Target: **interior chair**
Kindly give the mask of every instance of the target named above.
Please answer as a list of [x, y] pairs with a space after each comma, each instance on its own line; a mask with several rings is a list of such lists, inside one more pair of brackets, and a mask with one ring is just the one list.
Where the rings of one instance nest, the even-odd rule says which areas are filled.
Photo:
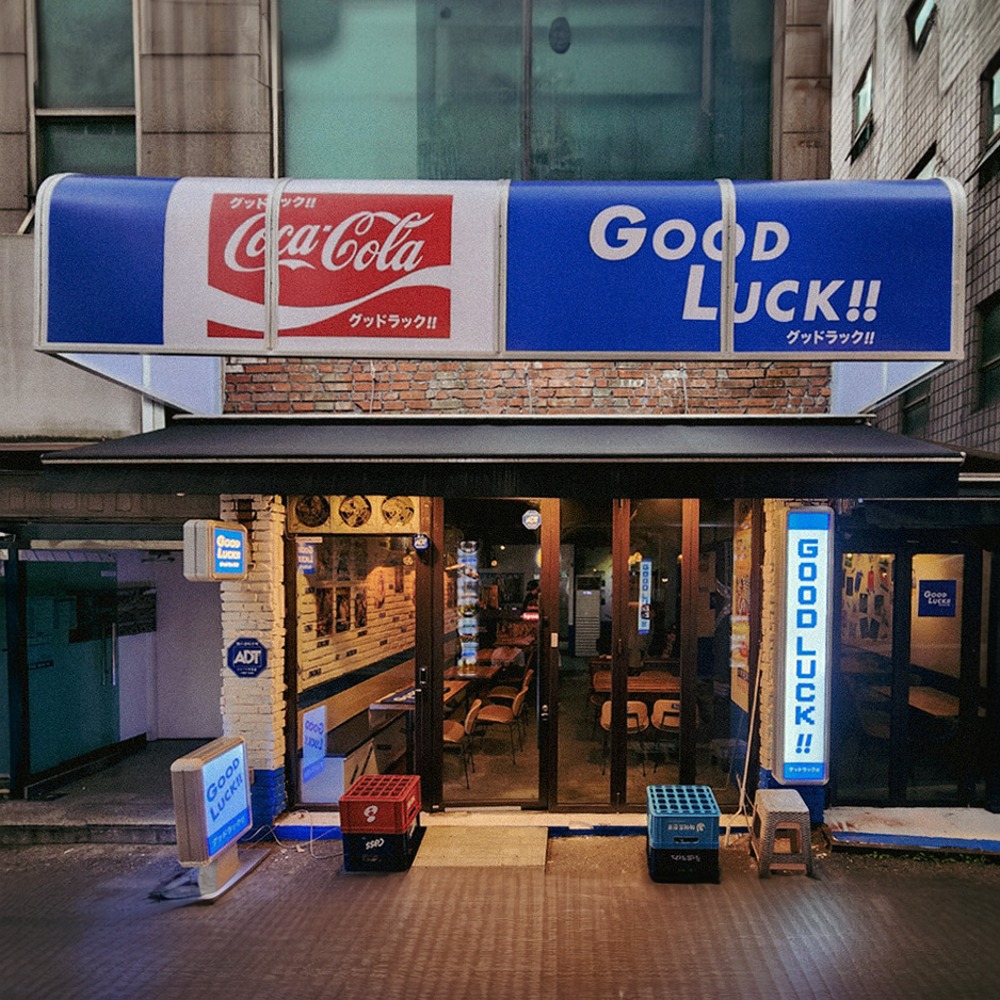
[[[675, 745], [679, 750], [681, 705], [680, 701], [676, 699], [659, 699], [654, 702], [650, 718], [650, 724], [655, 732], [655, 747], [658, 751], [661, 739], [665, 734]], [[658, 764], [658, 759], [654, 756], [654, 774]]]
[[[526, 696], [534, 673], [534, 669], [528, 669], [525, 673], [520, 686], [508, 685], [499, 685], [491, 689], [487, 695], [487, 700], [492, 703], [498, 702], [502, 704], [508, 703], [513, 708], [513, 703], [519, 693], [524, 690]], [[522, 740], [522, 745], [527, 726], [527, 718], [522, 709], [519, 715], [520, 729]]]
[[472, 750], [472, 736], [483, 703], [481, 699], [476, 699], [470, 707], [463, 722], [453, 719], [446, 719], [443, 724], [443, 744], [445, 749], [456, 749], [461, 753], [465, 774], [466, 787], [470, 788], [469, 767], [471, 761], [473, 773], [475, 768]]
[[499, 685], [491, 689], [487, 695], [487, 699], [492, 702], [512, 703], [521, 689], [527, 690], [534, 673], [533, 669], [529, 669], [525, 672], [520, 685]]
[[511, 706], [500, 704], [485, 704], [479, 712], [477, 722], [480, 728], [484, 726], [507, 726], [509, 733], [512, 762], [516, 765], [516, 759], [514, 731], [518, 728], [518, 737], [520, 741], [519, 718], [527, 692], [526, 688], [522, 687], [517, 693]]
[[[646, 756], [645, 735], [650, 725], [649, 714], [646, 704], [638, 700], [629, 700], [626, 704], [627, 730], [627, 739], [638, 739], [642, 756], [642, 772], [645, 776], [645, 760]], [[611, 726], [611, 699], [603, 704], [601, 709], [600, 724], [604, 732], [604, 744], [602, 758], [602, 775], [605, 771], [608, 753], [608, 742]]]

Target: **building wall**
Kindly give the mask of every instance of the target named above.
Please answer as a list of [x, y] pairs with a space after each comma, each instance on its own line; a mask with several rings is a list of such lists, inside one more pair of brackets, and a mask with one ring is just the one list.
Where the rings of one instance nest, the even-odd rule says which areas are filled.
[[826, 413], [829, 393], [829, 365], [792, 362], [729, 362], [691, 363], [668, 361], [577, 362], [499, 360], [495, 361], [338, 359], [270, 359], [237, 358], [226, 360], [225, 404], [227, 412], [318, 412], [335, 413], [404, 412], [495, 413], [596, 412], [619, 413], [637, 408], [652, 413], [760, 413], [771, 412]]
[[[978, 354], [976, 305], [1000, 289], [1000, 260], [997, 233], [1000, 222], [1000, 178], [981, 183], [976, 171], [982, 149], [980, 76], [1000, 47], [1000, 6], [992, 0], [938, 0], [935, 22], [922, 52], [916, 52], [910, 43], [905, 18], [911, 0], [857, 0], [833, 5], [832, 171], [834, 177], [849, 179], [892, 179], [909, 177], [933, 148], [936, 152], [939, 175], [953, 177], [963, 183], [968, 202], [968, 259], [963, 360], [946, 364], [927, 377], [932, 387], [930, 425], [921, 435], [929, 439], [984, 450], [1000, 450], [1000, 409], [995, 405], [979, 409], [976, 398]], [[867, 145], [852, 162], [852, 97], [868, 59], [873, 58], [873, 133]], [[874, 407], [879, 425], [889, 430], [902, 429], [900, 398], [893, 396]]]
[[67, 363], [57, 357], [34, 351], [33, 238], [0, 233], [0, 351], [6, 373], [17, 372], [16, 377], [6, 377], [0, 396], [0, 439], [86, 439], [137, 433], [141, 428], [141, 400], [138, 393], [110, 383]]

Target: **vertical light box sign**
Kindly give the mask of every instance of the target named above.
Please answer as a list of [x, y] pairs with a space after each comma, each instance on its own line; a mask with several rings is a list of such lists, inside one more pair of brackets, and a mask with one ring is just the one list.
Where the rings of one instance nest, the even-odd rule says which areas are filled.
[[775, 777], [783, 783], [824, 784], [829, 779], [829, 715], [832, 570], [834, 514], [828, 507], [790, 508], [787, 515], [784, 610], [784, 669], [780, 675]]
[[643, 559], [640, 563], [638, 612], [638, 635], [648, 635], [651, 630], [652, 573], [652, 559]]

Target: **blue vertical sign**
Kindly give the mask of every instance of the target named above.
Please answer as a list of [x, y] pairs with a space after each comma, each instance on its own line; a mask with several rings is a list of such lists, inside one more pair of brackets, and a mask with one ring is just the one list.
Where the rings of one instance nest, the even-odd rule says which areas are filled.
[[779, 701], [777, 715], [775, 777], [785, 784], [823, 784], [829, 779], [829, 714], [833, 513], [828, 507], [789, 509], [787, 516], [784, 610], [784, 669], [778, 672]]
[[638, 620], [638, 635], [649, 635], [651, 628], [652, 569], [652, 560], [644, 559], [640, 561], [639, 585]]

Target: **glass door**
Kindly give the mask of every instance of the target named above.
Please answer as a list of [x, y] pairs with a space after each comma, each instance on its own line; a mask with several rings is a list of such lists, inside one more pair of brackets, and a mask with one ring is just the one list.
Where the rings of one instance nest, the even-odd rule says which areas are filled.
[[835, 800], [842, 804], [970, 804], [982, 790], [986, 682], [982, 639], [982, 553], [945, 545], [912, 541], [885, 546], [888, 551], [849, 551], [841, 554], [841, 625], [838, 669], [834, 676], [834, 706]]
[[442, 793], [445, 806], [465, 803], [539, 805], [541, 760], [540, 692], [543, 688], [541, 635], [545, 623], [542, 596], [543, 553], [542, 549], [543, 513], [551, 503], [529, 498], [444, 501], [443, 697]]
[[698, 501], [669, 499], [619, 500], [613, 502], [568, 500], [561, 503], [559, 653], [557, 692], [552, 701], [557, 704], [556, 805], [644, 806], [647, 784], [694, 783], [700, 719], [711, 729], [711, 714], [698, 709], [701, 694], [712, 700], [712, 679], [706, 678], [705, 691], [699, 692], [697, 595], [698, 581]]

